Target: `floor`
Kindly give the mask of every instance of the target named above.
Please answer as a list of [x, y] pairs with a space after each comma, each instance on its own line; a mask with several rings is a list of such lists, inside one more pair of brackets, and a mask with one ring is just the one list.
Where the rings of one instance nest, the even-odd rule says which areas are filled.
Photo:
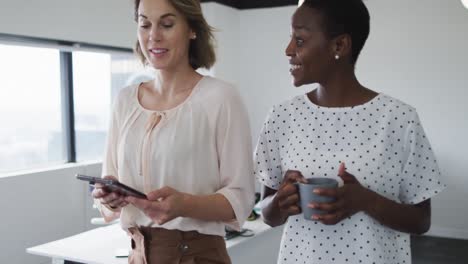
[[463, 240], [442, 238], [425, 236], [412, 236], [411, 241], [413, 264], [468, 264], [468, 240]]

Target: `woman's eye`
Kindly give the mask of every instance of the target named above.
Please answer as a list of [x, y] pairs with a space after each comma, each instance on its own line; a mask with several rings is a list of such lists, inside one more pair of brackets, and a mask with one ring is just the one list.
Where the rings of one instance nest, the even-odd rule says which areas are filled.
[[296, 38], [296, 44], [297, 46], [301, 46], [304, 42], [304, 40], [302, 39]]
[[148, 24], [143, 24], [141, 25], [140, 26], [140, 27], [145, 29], [150, 27], [150, 25]]
[[166, 28], [170, 28], [174, 26], [174, 21], [170, 20], [162, 20], [164, 21], [160, 21], [159, 24], [162, 26], [160, 27]]

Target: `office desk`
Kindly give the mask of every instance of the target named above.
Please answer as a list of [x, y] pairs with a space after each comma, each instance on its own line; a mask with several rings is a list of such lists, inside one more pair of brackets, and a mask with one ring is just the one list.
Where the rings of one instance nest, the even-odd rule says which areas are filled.
[[[127, 257], [119, 258], [115, 257], [115, 253], [117, 249], [126, 249], [130, 250], [130, 239], [125, 232], [121, 228], [119, 224], [114, 224], [107, 226], [98, 228], [59, 240], [29, 248], [26, 250], [28, 253], [52, 258], [54, 264], [62, 263], [65, 261], [94, 264], [124, 264], [128, 263]], [[238, 245], [248, 241], [257, 237], [271, 228], [263, 223], [261, 219], [245, 223], [244, 228], [250, 229], [256, 234], [252, 237], [237, 237], [226, 241], [228, 252], [233, 249]]]

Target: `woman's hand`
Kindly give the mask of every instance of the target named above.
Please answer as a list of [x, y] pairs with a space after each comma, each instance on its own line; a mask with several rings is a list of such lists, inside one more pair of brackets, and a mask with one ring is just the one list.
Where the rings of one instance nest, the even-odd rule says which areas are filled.
[[297, 186], [293, 185], [297, 182], [304, 182], [306, 181], [304, 177], [300, 171], [288, 170], [286, 173], [282, 183], [278, 190], [276, 195], [273, 201], [278, 204], [279, 211], [282, 217], [286, 218], [292, 215], [300, 214], [301, 210], [298, 204], [299, 202], [299, 195]]
[[342, 187], [335, 189], [315, 189], [314, 193], [321, 195], [335, 198], [335, 201], [331, 203], [310, 203], [308, 207], [325, 211], [326, 213], [322, 215], [315, 215], [311, 217], [315, 220], [318, 220], [327, 225], [334, 225], [346, 218], [351, 216], [360, 211], [365, 211], [369, 203], [372, 199], [372, 192], [362, 186], [356, 178], [345, 170], [345, 163], [341, 163], [338, 175], [343, 179], [344, 183]]
[[[103, 185], [99, 183], [96, 183], [95, 186], [94, 190], [92, 191], [92, 195], [94, 199], [99, 199], [100, 203], [108, 208], [113, 211], [119, 211], [129, 203], [125, 200], [125, 196], [117, 193], [115, 192], [111, 192], [107, 191]], [[112, 176], [108, 175], [110, 176], [105, 176], [102, 178], [109, 179], [118, 180], [116, 177]]]
[[151, 192], [147, 194], [147, 199], [140, 199], [135, 197], [129, 196], [126, 197], [125, 200], [133, 205], [143, 211], [146, 216], [147, 216], [155, 222], [161, 225], [177, 217], [181, 217], [185, 216], [185, 212], [186, 208], [185, 204], [190, 195], [185, 193], [180, 192], [172, 188], [166, 186], [160, 189]]

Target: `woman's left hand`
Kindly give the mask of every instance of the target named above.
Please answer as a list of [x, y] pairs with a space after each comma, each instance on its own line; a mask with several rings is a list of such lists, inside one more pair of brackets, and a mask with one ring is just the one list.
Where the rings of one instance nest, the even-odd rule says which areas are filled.
[[369, 203], [372, 199], [372, 192], [361, 185], [357, 179], [351, 174], [347, 172], [344, 163], [341, 162], [338, 175], [344, 180], [344, 186], [334, 189], [315, 189], [314, 192], [316, 194], [335, 198], [335, 201], [331, 203], [310, 203], [308, 206], [312, 208], [325, 211], [325, 214], [312, 216], [312, 219], [320, 221], [327, 225], [334, 225], [340, 222], [344, 219], [351, 216], [360, 211], [365, 211]]
[[141, 199], [130, 196], [128, 196], [124, 199], [130, 203], [144, 212], [144, 214], [157, 223], [161, 225], [177, 217], [184, 216], [185, 208], [185, 202], [189, 195], [185, 193], [180, 192], [172, 188], [166, 186], [160, 189], [155, 190], [147, 194], [147, 199]]

